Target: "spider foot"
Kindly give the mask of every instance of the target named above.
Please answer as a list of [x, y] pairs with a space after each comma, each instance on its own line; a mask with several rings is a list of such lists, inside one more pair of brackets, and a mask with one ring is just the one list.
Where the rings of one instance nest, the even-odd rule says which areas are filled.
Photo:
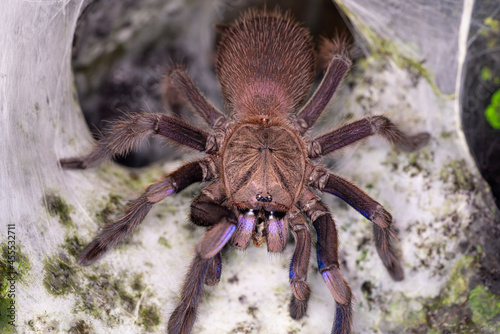
[[400, 281], [404, 279], [404, 272], [400, 260], [399, 253], [394, 245], [397, 239], [397, 236], [395, 232], [392, 228], [380, 228], [373, 224], [374, 237], [377, 251], [384, 265], [388, 271], [393, 280]]
[[352, 321], [353, 323], [352, 306], [350, 302], [346, 304], [337, 303], [334, 325], [331, 334], [347, 334], [351, 333]]
[[108, 249], [109, 245], [102, 243], [99, 239], [95, 239], [89, 244], [88, 244], [79, 256], [78, 259], [79, 265], [86, 266], [90, 265], [100, 258]]
[[406, 137], [398, 142], [397, 145], [399, 148], [405, 151], [409, 152], [417, 150], [428, 144], [428, 143], [430, 139], [430, 134], [426, 132], [423, 132], [416, 135]]
[[82, 159], [78, 158], [69, 158], [67, 159], [60, 159], [60, 161], [59, 161], [62, 168], [67, 169], [85, 169], [88, 167], [87, 166]]
[[308, 285], [305, 281], [295, 280], [291, 279], [291, 288], [293, 293], [292, 298], [290, 304], [290, 315], [293, 319], [297, 320], [302, 318], [305, 314], [307, 310], [308, 302], [311, 293], [310, 289]]
[[293, 295], [291, 299], [290, 305], [289, 307], [290, 315], [293, 319], [298, 320], [302, 318], [306, 313], [308, 305], [308, 299], [304, 300], [300, 300], [298, 299]]

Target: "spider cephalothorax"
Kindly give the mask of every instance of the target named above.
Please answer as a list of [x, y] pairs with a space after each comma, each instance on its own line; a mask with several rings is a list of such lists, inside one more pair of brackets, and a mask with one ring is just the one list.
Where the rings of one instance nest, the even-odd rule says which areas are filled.
[[168, 74], [168, 86], [179, 89], [193, 109], [201, 114], [213, 131], [209, 134], [178, 119], [161, 114], [149, 113], [136, 114], [114, 123], [87, 157], [60, 160], [64, 168], [85, 168], [94, 166], [106, 159], [126, 152], [145, 136], [152, 133], [207, 153], [206, 158], [185, 165], [147, 188], [141, 196], [130, 202], [126, 211], [120, 219], [107, 225], [79, 256], [81, 265], [91, 264], [134, 229], [143, 219], [154, 204], [196, 182], [211, 181], [191, 204], [191, 219], [194, 224], [206, 227], [207, 231], [196, 247], [194, 257], [181, 292], [181, 298], [169, 321], [168, 333], [190, 333], [204, 285], [215, 285], [220, 279], [223, 247], [228, 243], [238, 248], [246, 248], [252, 239], [257, 246], [266, 241], [269, 252], [280, 252], [285, 248], [289, 231], [293, 233], [296, 244], [290, 267], [290, 281], [292, 292], [290, 315], [297, 320], [306, 313], [310, 291], [306, 281], [311, 248], [311, 239], [308, 224], [313, 224], [317, 234], [317, 258], [319, 269], [337, 305], [333, 333], [349, 333], [352, 325], [351, 291], [339, 270], [337, 234], [335, 224], [327, 208], [313, 190], [334, 194], [345, 201], [373, 223], [375, 245], [384, 265], [394, 280], [403, 280], [403, 272], [394, 245], [396, 236], [391, 227], [392, 217], [382, 206], [353, 184], [315, 164], [314, 160], [354, 142], [375, 134], [380, 134], [402, 149], [414, 150], [427, 142], [429, 137], [426, 133], [410, 136], [404, 135], [384, 116], [373, 116], [365, 118], [318, 137], [307, 140], [302, 137], [318, 118], [351, 65], [347, 44], [340, 39], [324, 40], [322, 55], [329, 63], [322, 81], [313, 96], [301, 106], [311, 87], [314, 72], [315, 54], [309, 33], [287, 15], [250, 11], [232, 26], [222, 27], [223, 35], [217, 54], [217, 75], [232, 116], [226, 116], [206, 100], [183, 68], [173, 67]]

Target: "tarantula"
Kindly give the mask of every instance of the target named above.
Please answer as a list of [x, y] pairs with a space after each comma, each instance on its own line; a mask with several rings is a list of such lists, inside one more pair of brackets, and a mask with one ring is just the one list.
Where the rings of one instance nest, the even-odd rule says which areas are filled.
[[292, 318], [299, 319], [306, 313], [310, 290], [306, 281], [311, 248], [311, 237], [307, 223], [312, 223], [317, 233], [317, 258], [319, 270], [337, 305], [332, 333], [350, 333], [352, 324], [352, 293], [339, 268], [337, 230], [329, 210], [313, 190], [338, 196], [372, 222], [375, 245], [383, 263], [394, 280], [402, 280], [404, 275], [395, 246], [396, 236], [391, 226], [392, 217], [382, 206], [353, 184], [317, 165], [313, 161], [345, 146], [378, 133], [405, 151], [417, 149], [428, 141], [429, 135], [425, 133], [409, 136], [402, 133], [390, 120], [382, 116], [367, 117], [315, 138], [307, 139], [303, 136], [313, 125], [329, 101], [351, 65], [348, 43], [341, 39], [324, 40], [320, 53], [329, 63], [320, 85], [306, 103], [302, 105], [312, 85], [315, 72], [315, 52], [310, 33], [286, 13], [250, 11], [232, 25], [220, 27], [223, 35], [217, 51], [216, 73], [232, 117], [227, 116], [212, 105], [199, 91], [185, 69], [176, 65], [167, 74], [169, 85], [180, 91], [191, 107], [199, 113], [213, 130], [209, 133], [175, 118], [158, 113], [139, 113], [114, 123], [89, 155], [82, 158], [62, 159], [60, 164], [65, 168], [83, 169], [95, 166], [104, 160], [127, 152], [142, 138], [150, 134], [158, 135], [207, 154], [206, 158], [186, 164], [147, 188], [143, 194], [129, 203], [125, 213], [121, 218], [107, 225], [79, 256], [80, 265], [89, 265], [136, 228], [154, 204], [196, 182], [210, 182], [192, 203], [190, 215], [193, 223], [206, 228], [206, 232], [195, 248], [195, 255], [183, 284], [180, 300], [168, 323], [168, 333], [191, 333], [204, 285], [216, 285], [221, 277], [221, 251], [227, 243], [244, 250], [252, 240], [258, 246], [265, 240], [269, 252], [283, 252], [290, 230], [294, 236], [296, 244], [289, 271], [292, 294], [289, 311]]

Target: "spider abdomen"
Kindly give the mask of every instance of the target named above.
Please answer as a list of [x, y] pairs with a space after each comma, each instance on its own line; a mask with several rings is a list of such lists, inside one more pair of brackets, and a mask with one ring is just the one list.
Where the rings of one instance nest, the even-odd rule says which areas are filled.
[[222, 168], [225, 188], [231, 203], [241, 208], [258, 210], [263, 209], [270, 211], [288, 211], [300, 194], [304, 182], [306, 162], [306, 157], [303, 142], [297, 133], [285, 126], [264, 126], [257, 124], [246, 123], [234, 129], [226, 141], [224, 148]]
[[308, 93], [312, 83], [315, 71], [315, 55], [311, 37], [308, 31], [285, 14], [248, 12], [242, 19], [226, 29], [218, 49], [217, 58], [217, 73], [221, 86], [223, 94], [234, 111], [243, 115], [284, 115], [296, 109]]

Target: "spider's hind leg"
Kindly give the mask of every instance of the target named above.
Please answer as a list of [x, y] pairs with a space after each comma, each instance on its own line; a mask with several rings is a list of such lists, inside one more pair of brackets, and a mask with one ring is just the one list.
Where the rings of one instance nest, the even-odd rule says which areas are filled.
[[323, 175], [313, 182], [312, 186], [320, 190], [337, 196], [350, 205], [373, 223], [373, 229], [375, 245], [378, 253], [384, 265], [393, 279], [400, 282], [404, 277], [404, 273], [403, 268], [400, 262], [400, 257], [396, 246], [398, 238], [396, 233], [392, 227], [392, 216], [382, 205], [373, 199], [352, 183], [332, 173], [328, 173], [324, 170]]

